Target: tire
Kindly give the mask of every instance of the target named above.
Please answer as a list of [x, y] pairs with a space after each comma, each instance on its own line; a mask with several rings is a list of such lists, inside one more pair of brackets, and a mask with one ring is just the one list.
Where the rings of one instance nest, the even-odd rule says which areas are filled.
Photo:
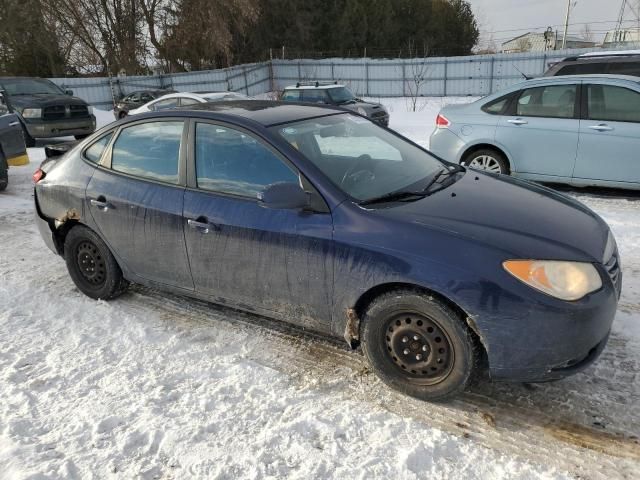
[[82, 135], [75, 135], [74, 138], [79, 141], [80, 141], [90, 136], [88, 135], [90, 134], [86, 134]]
[[121, 111], [118, 115], [118, 119], [122, 119], [126, 117], [127, 116], [127, 112], [123, 111]]
[[29, 134], [25, 127], [23, 127], [23, 134], [25, 145], [28, 148], [32, 148], [36, 146], [36, 139]]
[[397, 290], [380, 296], [371, 303], [364, 316], [361, 335], [363, 351], [374, 371], [384, 383], [401, 392], [422, 400], [437, 401], [449, 399], [461, 393], [472, 380], [478, 368], [480, 356], [470, 330], [459, 316], [441, 301], [417, 291], [409, 290]]
[[115, 259], [106, 245], [95, 232], [86, 227], [79, 225], [72, 228], [67, 234], [64, 244], [64, 256], [70, 276], [78, 289], [91, 298], [107, 300], [115, 298], [123, 293], [129, 284], [123, 277], [122, 272]]
[[491, 149], [481, 149], [466, 155], [462, 163], [466, 166], [474, 169], [488, 171], [494, 173], [509, 175], [510, 171], [509, 164], [505, 157], [498, 151]]
[[8, 185], [8, 164], [6, 159], [1, 149], [0, 152], [0, 191], [4, 191]]

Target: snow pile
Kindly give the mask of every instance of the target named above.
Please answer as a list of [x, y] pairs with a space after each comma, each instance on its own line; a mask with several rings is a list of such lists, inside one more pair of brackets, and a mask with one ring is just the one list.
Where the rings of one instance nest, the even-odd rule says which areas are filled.
[[[561, 382], [534, 386], [481, 384], [450, 405], [426, 404], [391, 391], [370, 374], [363, 357], [331, 342], [281, 330], [264, 319], [138, 287], [113, 302], [94, 301], [81, 294], [70, 281], [64, 262], [46, 249], [32, 221], [31, 174], [44, 155], [41, 148], [29, 150], [31, 165], [11, 169], [9, 189], [0, 195], [0, 412], [0, 479], [101, 478], [571, 478], [631, 478], [639, 471], [640, 367], [640, 198], [572, 193], [603, 216], [614, 229], [623, 258], [625, 286], [610, 343], [598, 363], [584, 373]], [[421, 142], [428, 138], [442, 98], [432, 101], [421, 113], [405, 112], [400, 99], [391, 102], [393, 127]]]

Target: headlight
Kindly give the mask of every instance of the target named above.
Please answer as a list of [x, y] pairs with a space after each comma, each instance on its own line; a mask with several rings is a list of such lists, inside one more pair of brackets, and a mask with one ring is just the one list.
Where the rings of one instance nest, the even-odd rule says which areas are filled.
[[25, 118], [40, 118], [42, 114], [42, 109], [38, 108], [25, 108], [22, 112], [22, 116]]
[[595, 267], [589, 263], [557, 261], [522, 260], [510, 260], [502, 263], [505, 270], [522, 282], [542, 292], [557, 298], [568, 301], [573, 301], [581, 299], [586, 295], [601, 288], [602, 284], [601, 278]]
[[365, 109], [361, 107], [358, 107], [357, 111], [360, 115], [367, 116], [367, 113]]
[[91, 115], [92, 115], [94, 111], [94, 107], [89, 105], [87, 108], [88, 110], [88, 114]]

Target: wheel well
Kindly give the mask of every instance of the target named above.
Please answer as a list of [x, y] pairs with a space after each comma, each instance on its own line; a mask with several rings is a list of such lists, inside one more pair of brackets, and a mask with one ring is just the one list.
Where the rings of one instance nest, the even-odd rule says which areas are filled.
[[78, 220], [72, 219], [68, 219], [63, 225], [58, 228], [53, 230], [53, 234], [56, 248], [60, 255], [64, 256], [64, 245], [66, 237], [69, 232], [74, 226], [78, 225], [82, 225]]
[[[436, 298], [454, 311], [462, 321], [463, 320], [471, 332], [473, 338], [482, 354], [483, 363], [487, 365], [487, 347], [484, 342], [476, 324], [472, 317], [468, 314], [458, 305], [445, 296], [435, 291], [415, 284], [397, 282], [378, 285], [370, 289], [360, 296], [354, 308], [359, 319], [363, 319], [367, 308], [376, 298], [382, 295], [395, 290], [411, 290], [418, 291], [422, 294]], [[362, 322], [360, 322], [360, 330], [362, 326]]]
[[504, 158], [510, 170], [511, 168], [511, 163], [509, 158], [503, 150], [496, 146], [491, 144], [477, 144], [479, 145], [474, 145], [470, 147], [465, 151], [461, 157], [461, 161], [465, 160], [468, 156], [480, 150], [492, 150], [500, 154]]

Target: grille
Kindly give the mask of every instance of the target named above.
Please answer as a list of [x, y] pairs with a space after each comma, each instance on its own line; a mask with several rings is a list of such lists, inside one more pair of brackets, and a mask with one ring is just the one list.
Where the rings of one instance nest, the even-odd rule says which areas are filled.
[[621, 268], [618, 251], [616, 249], [610, 259], [605, 263], [605, 267], [608, 273], [619, 296], [620, 296], [622, 283], [622, 275]]
[[70, 105], [70, 116], [73, 117], [85, 117], [89, 115], [88, 111], [87, 106], [83, 105]]
[[43, 118], [46, 120], [52, 120], [64, 118], [66, 113], [66, 109], [64, 105], [55, 105], [53, 106], [49, 106], [44, 108], [43, 113]]

